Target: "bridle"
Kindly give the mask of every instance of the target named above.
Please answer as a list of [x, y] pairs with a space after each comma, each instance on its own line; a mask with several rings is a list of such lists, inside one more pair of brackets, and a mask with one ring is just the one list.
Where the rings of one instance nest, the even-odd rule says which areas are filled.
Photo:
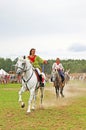
[[18, 70], [18, 68], [22, 70], [22, 72], [26, 72], [30, 70], [31, 69], [31, 65], [28, 69], [25, 69], [21, 67], [17, 67]]
[[[24, 67], [15, 66], [17, 67], [18, 70], [18, 68], [22, 70], [22, 74], [24, 72], [25, 73], [31, 69], [31, 65], [29, 68], [25, 69], [25, 64]], [[32, 73], [28, 79], [26, 81], [22, 75], [22, 78], [25, 83], [25, 84], [30, 80], [33, 75], [33, 70], [32, 68]]]
[[[25, 72], [23, 73], [25, 73], [31, 69], [31, 67], [32, 67], [32, 71], [30, 75], [26, 80], [24, 77], [23, 75], [22, 78], [22, 79], [25, 84], [28, 90], [27, 82], [28, 83], [29, 82], [33, 75], [35, 71], [32, 66], [30, 65], [29, 69], [26, 65], [25, 67], [26, 63], [21, 63], [24, 65], [20, 66], [19, 66], [16, 64], [17, 69], [16, 70], [19, 68], [22, 72], [21, 73]], [[38, 82], [37, 82], [36, 86], [37, 86]]]

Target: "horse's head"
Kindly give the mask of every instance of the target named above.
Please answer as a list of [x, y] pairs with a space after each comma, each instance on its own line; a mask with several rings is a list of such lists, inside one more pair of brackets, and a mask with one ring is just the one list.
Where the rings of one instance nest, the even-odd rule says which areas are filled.
[[16, 72], [18, 74], [23, 74], [21, 73], [25, 72], [31, 68], [31, 64], [29, 60], [25, 57], [19, 57], [17, 62], [15, 66]]
[[53, 83], [59, 75], [58, 70], [52, 70], [51, 75], [51, 79]]

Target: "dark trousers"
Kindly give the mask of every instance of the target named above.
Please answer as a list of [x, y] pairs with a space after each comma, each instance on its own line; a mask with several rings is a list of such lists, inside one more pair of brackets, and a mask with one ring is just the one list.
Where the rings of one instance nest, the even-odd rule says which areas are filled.
[[62, 81], [63, 82], [65, 78], [64, 76], [64, 72], [62, 70], [58, 70], [60, 77], [61, 75]]

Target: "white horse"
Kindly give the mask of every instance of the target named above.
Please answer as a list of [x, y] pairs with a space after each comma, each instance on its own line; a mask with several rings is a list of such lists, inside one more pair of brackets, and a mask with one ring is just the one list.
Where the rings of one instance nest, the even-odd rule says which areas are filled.
[[35, 109], [35, 104], [37, 93], [39, 87], [41, 91], [41, 105], [42, 103], [44, 89], [45, 88], [40, 86], [40, 80], [39, 82], [37, 74], [36, 72], [32, 65], [28, 59], [24, 57], [20, 57], [19, 59], [18, 57], [18, 60], [15, 66], [16, 66], [16, 73], [18, 74], [22, 74], [22, 86], [19, 92], [19, 102], [21, 102], [21, 107], [24, 107], [25, 105], [23, 101], [22, 100], [22, 93], [26, 91], [27, 90], [29, 90], [30, 94], [30, 99], [29, 97], [28, 104], [27, 113], [31, 112], [31, 106], [32, 104], [32, 109]]

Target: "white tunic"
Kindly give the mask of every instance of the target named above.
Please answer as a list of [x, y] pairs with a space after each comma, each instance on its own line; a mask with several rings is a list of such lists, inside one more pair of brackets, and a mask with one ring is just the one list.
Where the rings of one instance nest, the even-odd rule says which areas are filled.
[[61, 63], [57, 64], [58, 63], [53, 63], [52, 68], [52, 70], [63, 70], [64, 71], [63, 65]]

